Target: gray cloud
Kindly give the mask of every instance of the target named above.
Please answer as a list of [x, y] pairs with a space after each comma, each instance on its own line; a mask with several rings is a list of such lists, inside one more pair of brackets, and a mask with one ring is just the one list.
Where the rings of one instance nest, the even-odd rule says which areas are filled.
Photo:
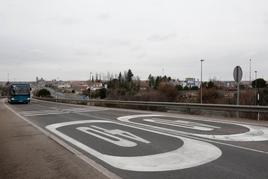
[[102, 13], [98, 15], [97, 18], [101, 20], [107, 20], [112, 17], [111, 16], [111, 15], [107, 13]]
[[165, 41], [171, 39], [175, 38], [176, 37], [176, 33], [170, 33], [166, 35], [158, 35], [160, 34], [156, 35], [153, 35], [147, 38], [148, 41], [159, 42]]

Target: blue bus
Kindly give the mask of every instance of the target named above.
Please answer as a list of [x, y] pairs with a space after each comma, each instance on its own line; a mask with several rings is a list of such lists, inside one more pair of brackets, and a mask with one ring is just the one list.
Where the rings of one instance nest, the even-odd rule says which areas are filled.
[[30, 101], [30, 96], [31, 88], [29, 83], [11, 83], [8, 87], [8, 102], [11, 103], [23, 103], [28, 104]]

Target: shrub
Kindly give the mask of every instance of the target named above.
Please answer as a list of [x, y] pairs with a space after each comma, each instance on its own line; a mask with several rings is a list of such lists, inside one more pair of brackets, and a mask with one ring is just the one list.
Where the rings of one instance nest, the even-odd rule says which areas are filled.
[[42, 90], [38, 90], [36, 94], [36, 96], [41, 97], [51, 97], [51, 95], [50, 91], [49, 91], [46, 89], [40, 89]]

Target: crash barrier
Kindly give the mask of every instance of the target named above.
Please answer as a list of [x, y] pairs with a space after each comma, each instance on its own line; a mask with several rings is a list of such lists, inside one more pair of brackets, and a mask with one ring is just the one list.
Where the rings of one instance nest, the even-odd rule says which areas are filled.
[[47, 98], [33, 97], [36, 99], [50, 101], [63, 103], [78, 104], [86, 105], [101, 106], [107, 107], [126, 108], [146, 110], [159, 111], [168, 112], [166, 111], [175, 112], [183, 112], [193, 114], [201, 114], [214, 112], [214, 114], [218, 112], [219, 115], [223, 115], [227, 117], [234, 117], [238, 115], [238, 111], [240, 117], [260, 119], [268, 120], [268, 106], [262, 106], [242, 105], [238, 105], [216, 104], [211, 104], [189, 103], [163, 102], [139, 101], [132, 101], [110, 100], [102, 100], [98, 99], [84, 100], [62, 99], [51, 98]]

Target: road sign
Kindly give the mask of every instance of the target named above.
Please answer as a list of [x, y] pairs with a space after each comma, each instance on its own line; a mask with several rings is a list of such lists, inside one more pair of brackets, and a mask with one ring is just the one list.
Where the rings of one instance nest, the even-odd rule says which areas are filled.
[[234, 80], [238, 83], [241, 81], [242, 77], [243, 74], [242, 69], [240, 66], [236, 66], [234, 69], [233, 74]]
[[[236, 81], [237, 85], [237, 105], [239, 105], [239, 101], [240, 97], [239, 99], [240, 94], [238, 93], [240, 93], [240, 89], [239, 88], [240, 84], [239, 84], [242, 78], [243, 72], [242, 73], [242, 68], [240, 66], [236, 66], [234, 69], [233, 74], [234, 80]], [[239, 117], [239, 112], [237, 112], [237, 117]]]

